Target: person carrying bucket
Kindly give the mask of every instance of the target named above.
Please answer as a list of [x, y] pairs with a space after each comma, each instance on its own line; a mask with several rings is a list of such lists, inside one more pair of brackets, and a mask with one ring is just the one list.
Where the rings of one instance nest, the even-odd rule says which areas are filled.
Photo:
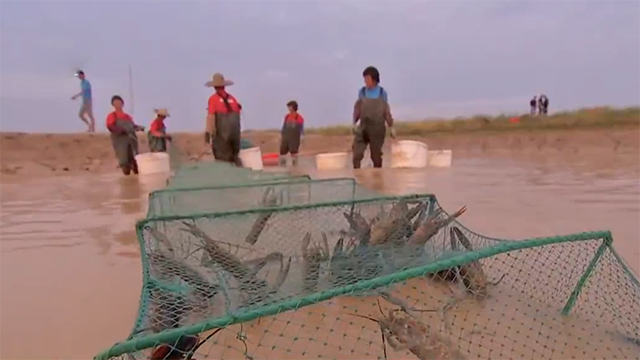
[[281, 133], [280, 153], [279, 160], [279, 165], [284, 167], [287, 163], [286, 155], [290, 153], [292, 158], [292, 166], [298, 166], [298, 156], [301, 139], [304, 131], [304, 119], [298, 112], [298, 103], [295, 101], [289, 101], [287, 104], [288, 112], [285, 116]]
[[371, 158], [374, 168], [382, 168], [382, 149], [384, 144], [386, 132], [385, 124], [389, 129], [391, 138], [395, 139], [396, 135], [393, 126], [393, 120], [388, 102], [388, 97], [386, 91], [379, 85], [380, 81], [380, 75], [378, 70], [374, 66], [369, 66], [363, 71], [363, 75], [365, 86], [359, 90], [357, 99], [354, 106], [353, 119], [354, 124], [353, 129], [354, 138], [352, 147], [353, 153], [353, 165], [354, 169], [359, 169], [367, 146], [370, 148]]
[[241, 138], [241, 133], [240, 114], [242, 107], [235, 97], [226, 92], [225, 88], [234, 84], [231, 80], [226, 80], [221, 73], [214, 73], [212, 80], [207, 82], [205, 86], [214, 88], [215, 92], [210, 97], [208, 101], [208, 114], [206, 122], [205, 143], [211, 145], [213, 154], [217, 160], [234, 163], [236, 166], [241, 167], [242, 163], [239, 157]]
[[134, 174], [139, 174], [135, 157], [138, 153], [138, 139], [135, 131], [144, 131], [144, 127], [135, 124], [132, 117], [123, 111], [124, 103], [123, 98], [118, 95], [114, 95], [111, 99], [111, 104], [115, 110], [107, 115], [106, 124], [108, 131], [109, 129], [112, 146], [120, 167], [124, 175], [129, 175], [132, 170]]
[[172, 141], [172, 136], [167, 134], [166, 133], [166, 126], [164, 122], [166, 118], [170, 117], [168, 110], [164, 108], [160, 109], [153, 109], [157, 116], [152, 122], [150, 126], [149, 131], [147, 135], [150, 152], [167, 152], [167, 141]]

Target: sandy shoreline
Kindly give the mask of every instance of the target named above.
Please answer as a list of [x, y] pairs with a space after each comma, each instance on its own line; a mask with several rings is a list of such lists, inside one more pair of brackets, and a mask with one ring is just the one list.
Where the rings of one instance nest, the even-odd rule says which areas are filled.
[[[401, 137], [426, 142], [430, 149], [453, 149], [456, 158], [477, 157], [524, 157], [530, 159], [547, 159], [561, 153], [563, 161], [570, 162], [574, 159], [597, 156], [604, 163], [615, 162], [617, 153], [640, 153], [640, 129], [636, 127], [628, 128], [546, 131], [522, 131], [489, 133], [436, 134], [432, 136]], [[2, 181], [8, 181], [12, 179], [38, 177], [79, 173], [106, 173], [118, 171], [108, 134], [104, 133], [92, 134], [81, 133], [63, 134], [0, 133], [0, 172]], [[302, 152], [311, 154], [321, 152], [350, 151], [351, 137], [339, 135], [332, 136], [311, 134], [303, 139]], [[175, 143], [185, 155], [193, 157], [203, 153], [206, 149], [201, 133], [179, 133], [174, 136]], [[278, 151], [279, 134], [274, 132], [251, 132], [245, 136], [261, 147], [263, 153]], [[148, 151], [146, 135], [140, 134], [140, 152]]]

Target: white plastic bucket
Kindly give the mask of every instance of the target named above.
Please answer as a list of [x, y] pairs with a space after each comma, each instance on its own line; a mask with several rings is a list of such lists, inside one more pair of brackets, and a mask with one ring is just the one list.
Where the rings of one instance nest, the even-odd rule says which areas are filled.
[[138, 166], [138, 171], [140, 175], [163, 173], [170, 173], [170, 164], [169, 155], [164, 152], [156, 152], [152, 153], [145, 153], [134, 156]]
[[243, 167], [252, 169], [253, 170], [263, 170], [263, 163], [261, 151], [260, 147], [254, 147], [252, 148], [244, 149], [239, 151], [239, 157], [242, 161]]
[[436, 167], [450, 167], [452, 162], [452, 150], [434, 150], [428, 152], [428, 165]]
[[391, 168], [422, 168], [427, 166], [428, 148], [426, 144], [418, 141], [402, 140], [404, 141], [398, 141], [392, 144], [391, 151]]
[[349, 159], [349, 153], [345, 152], [341, 152], [337, 153], [332, 153], [316, 154], [316, 166], [318, 170], [341, 169], [347, 168]]

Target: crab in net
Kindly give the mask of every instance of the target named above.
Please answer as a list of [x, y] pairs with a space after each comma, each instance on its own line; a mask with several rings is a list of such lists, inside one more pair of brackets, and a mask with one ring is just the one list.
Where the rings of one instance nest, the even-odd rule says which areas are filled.
[[396, 351], [408, 350], [417, 358], [421, 360], [441, 359], [442, 360], [465, 360], [464, 354], [463, 356], [454, 344], [447, 339], [432, 331], [429, 326], [422, 322], [405, 307], [398, 309], [389, 309], [385, 315], [378, 299], [377, 301], [378, 309], [380, 314], [377, 319], [372, 317], [356, 314], [348, 314], [366, 319], [377, 323], [380, 329], [384, 358], [387, 359], [387, 343]]

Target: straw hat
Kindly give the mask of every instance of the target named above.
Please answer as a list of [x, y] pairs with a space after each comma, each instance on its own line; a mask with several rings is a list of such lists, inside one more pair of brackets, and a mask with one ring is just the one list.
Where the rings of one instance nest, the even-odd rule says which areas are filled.
[[225, 79], [223, 74], [219, 73], [215, 73], [212, 77], [211, 81], [206, 82], [205, 86], [210, 87], [217, 87], [230, 86], [234, 84], [234, 82], [230, 80]]
[[162, 108], [160, 109], [154, 109], [154, 112], [158, 115], [166, 117], [170, 117], [170, 115], [167, 109], [166, 108]]

